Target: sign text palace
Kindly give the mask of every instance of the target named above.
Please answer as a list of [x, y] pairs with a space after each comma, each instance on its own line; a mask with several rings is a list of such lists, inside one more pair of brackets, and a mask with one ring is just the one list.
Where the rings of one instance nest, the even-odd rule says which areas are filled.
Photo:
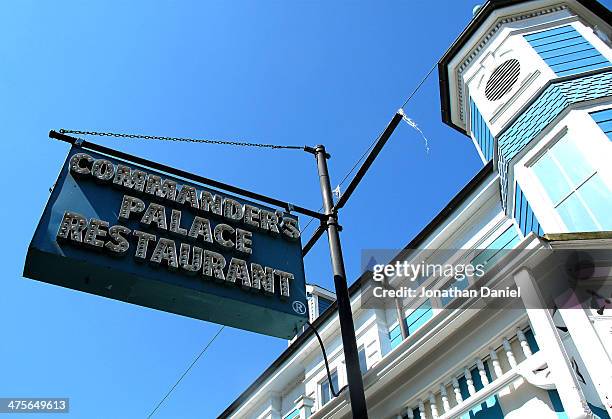
[[[275, 281], [278, 285], [280, 298], [290, 297], [290, 283], [294, 277], [292, 273], [246, 261], [253, 251], [252, 229], [295, 242], [300, 236], [297, 219], [249, 204], [242, 204], [234, 199], [186, 185], [180, 185], [175, 181], [168, 179], [104, 159], [96, 159], [85, 153], [76, 153], [69, 161], [70, 172], [76, 177], [90, 177], [96, 181], [128, 192], [123, 197], [118, 213], [118, 224], [111, 225], [110, 220], [89, 219], [75, 212], [65, 211], [57, 233], [57, 241], [106, 252], [111, 256], [124, 257], [134, 243], [133, 257], [139, 262], [147, 261], [155, 266], [163, 266], [170, 270], [198, 276], [205, 280], [214, 280], [271, 295], [275, 294]], [[142, 230], [129, 228], [120, 224], [135, 219], [139, 220]], [[189, 224], [182, 225], [183, 210], [191, 211], [195, 215]], [[216, 250], [237, 254], [228, 260]], [[181, 208], [166, 208], [172, 206]]]

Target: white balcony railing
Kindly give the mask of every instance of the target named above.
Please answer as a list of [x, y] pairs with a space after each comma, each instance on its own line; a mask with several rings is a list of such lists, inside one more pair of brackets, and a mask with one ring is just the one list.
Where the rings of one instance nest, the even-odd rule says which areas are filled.
[[[435, 384], [430, 388], [421, 393], [419, 398], [408, 401], [405, 408], [397, 414], [396, 419], [404, 418], [415, 419], [415, 413], [419, 414], [420, 418], [445, 419], [458, 418], [485, 401], [503, 391], [509, 391], [509, 385], [517, 380], [524, 380], [543, 389], [550, 389], [554, 388], [542, 367], [546, 364], [542, 353], [533, 354], [525, 334], [529, 327], [525, 326], [516, 328], [514, 336], [508, 336], [492, 347], [488, 353], [475, 358], [473, 363], [463, 366], [440, 383]], [[513, 347], [520, 348], [518, 355]]]

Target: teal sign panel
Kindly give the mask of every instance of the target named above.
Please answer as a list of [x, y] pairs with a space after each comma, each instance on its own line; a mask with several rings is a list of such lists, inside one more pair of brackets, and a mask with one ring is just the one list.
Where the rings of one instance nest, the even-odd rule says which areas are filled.
[[307, 320], [305, 281], [299, 226], [296, 216], [163, 173], [78, 147], [73, 147], [67, 157], [28, 249], [24, 271], [25, 277], [126, 302], [286, 339], [291, 339]]

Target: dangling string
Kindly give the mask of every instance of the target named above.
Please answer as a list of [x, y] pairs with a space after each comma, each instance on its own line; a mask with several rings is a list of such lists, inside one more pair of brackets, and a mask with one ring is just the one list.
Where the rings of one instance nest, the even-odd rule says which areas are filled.
[[430, 151], [428, 140], [422, 131], [418, 126], [415, 121], [406, 115], [402, 107], [399, 111], [399, 112], [402, 116], [402, 118], [407, 124], [420, 133], [420, 134], [424, 140], [425, 150], [428, 155]]

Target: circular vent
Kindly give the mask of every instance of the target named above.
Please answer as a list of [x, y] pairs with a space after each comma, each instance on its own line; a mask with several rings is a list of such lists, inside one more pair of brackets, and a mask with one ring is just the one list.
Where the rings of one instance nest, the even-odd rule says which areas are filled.
[[499, 99], [509, 92], [517, 81], [520, 71], [520, 65], [518, 60], [514, 59], [510, 59], [503, 63], [494, 70], [486, 84], [485, 93], [486, 98], [491, 101], [495, 101]]

